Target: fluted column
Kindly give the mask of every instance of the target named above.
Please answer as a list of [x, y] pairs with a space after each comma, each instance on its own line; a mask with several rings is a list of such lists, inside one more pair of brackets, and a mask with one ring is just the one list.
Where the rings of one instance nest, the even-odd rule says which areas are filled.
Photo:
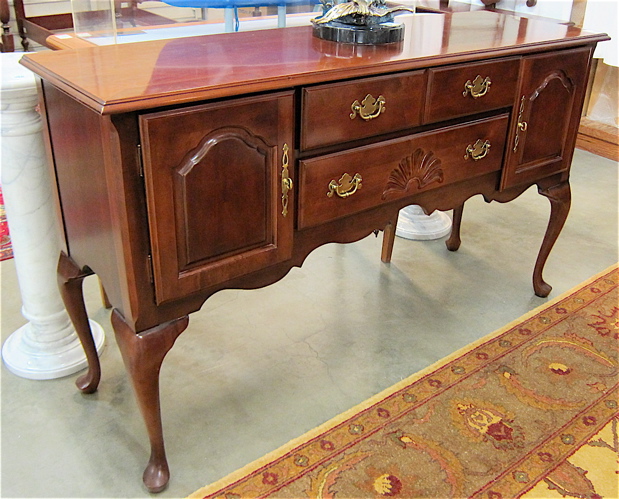
[[[56, 268], [60, 251], [59, 236], [52, 196], [51, 182], [42, 135], [42, 120], [36, 109], [38, 101], [35, 78], [33, 74], [18, 63], [21, 53], [1, 54], [2, 71], [1, 106], [1, 155], [2, 163], [1, 182], [22, 303], [22, 316], [29, 321], [9, 337], [2, 346], [2, 358], [7, 368], [16, 375], [32, 379], [52, 379], [72, 374], [86, 367], [86, 357], [63, 304], [57, 284]], [[98, 352], [102, 349], [105, 337], [103, 330], [98, 323], [90, 321]]]

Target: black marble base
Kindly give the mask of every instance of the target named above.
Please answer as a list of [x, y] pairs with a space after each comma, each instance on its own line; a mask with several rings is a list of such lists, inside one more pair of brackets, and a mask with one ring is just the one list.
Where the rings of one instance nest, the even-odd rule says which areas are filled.
[[394, 43], [401, 41], [404, 36], [404, 25], [390, 22], [381, 23], [370, 26], [357, 26], [334, 22], [322, 24], [313, 24], [313, 35], [322, 39], [343, 43], [371, 45]]

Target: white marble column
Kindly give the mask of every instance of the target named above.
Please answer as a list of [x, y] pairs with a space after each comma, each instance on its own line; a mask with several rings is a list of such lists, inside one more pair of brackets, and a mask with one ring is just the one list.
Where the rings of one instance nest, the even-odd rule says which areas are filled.
[[[1, 109], [1, 158], [2, 162], [1, 181], [20, 292], [22, 300], [22, 316], [29, 321], [9, 337], [2, 346], [2, 358], [7, 368], [16, 375], [31, 379], [52, 379], [72, 374], [86, 367], [86, 357], [63, 304], [57, 284], [56, 269], [60, 250], [59, 235], [53, 202], [50, 177], [43, 140], [41, 118], [36, 109], [38, 102], [35, 78], [33, 74], [18, 63], [21, 53], [5, 53], [0, 55], [2, 68]], [[100, 324], [90, 321], [98, 352], [103, 348], [105, 336]]]
[[415, 205], [411, 205], [400, 210], [396, 230], [396, 235], [403, 238], [414, 240], [429, 240], [438, 239], [449, 234], [451, 230], [452, 222], [451, 218], [446, 213], [439, 211], [435, 211], [430, 215], [426, 215], [420, 206]]

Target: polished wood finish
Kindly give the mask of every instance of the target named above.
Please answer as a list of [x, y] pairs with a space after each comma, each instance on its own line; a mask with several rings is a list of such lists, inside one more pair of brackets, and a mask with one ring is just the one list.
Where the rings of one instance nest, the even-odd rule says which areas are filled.
[[[278, 181], [282, 166], [283, 148], [293, 146], [292, 123], [293, 93], [285, 92], [163, 112], [145, 114], [140, 117], [140, 124], [148, 205], [152, 212], [150, 229], [155, 286], [157, 303], [173, 300], [290, 258], [292, 253], [293, 229], [293, 216], [284, 215]], [[290, 151], [288, 160], [291, 165], [295, 158]], [[288, 204], [295, 202], [290, 192]]]
[[457, 251], [461, 244], [461, 238], [460, 234], [463, 212], [464, 204], [462, 204], [453, 208], [452, 215], [452, 227], [451, 232], [449, 236], [445, 242], [448, 250], [453, 251]]
[[[464, 201], [480, 193], [486, 201], [510, 202], [534, 184], [551, 202], [550, 219], [533, 274], [534, 292], [543, 297], [551, 290], [542, 277], [543, 267], [569, 212], [569, 170], [592, 50], [607, 36], [585, 33], [575, 28], [485, 12], [406, 17], [406, 40], [387, 46], [351, 46], [312, 38], [310, 28], [292, 28], [34, 54], [21, 60], [42, 77], [41, 96], [58, 194], [58, 210], [64, 237], [60, 276], [68, 309], [88, 350], [89, 325], [84, 321], [78, 284], [84, 271], [99, 275], [113, 310], [113, 325], [148, 431], [152, 454], [143, 479], [149, 491], [160, 491], [169, 480], [159, 403], [159, 370], [164, 357], [187, 324], [187, 317], [217, 291], [230, 288], [251, 289], [276, 283], [318, 246], [331, 242], [349, 243], [383, 229], [382, 261], [391, 261], [399, 209], [413, 203], [427, 212], [454, 209], [454, 230], [446, 245], [453, 251], [460, 247], [460, 226]], [[350, 120], [351, 104], [367, 93], [385, 96], [386, 110], [369, 121]], [[487, 72], [493, 82], [485, 96], [462, 96], [464, 82]], [[98, 376], [94, 360], [85, 387], [96, 388]], [[512, 149], [519, 130], [519, 148]]]
[[552, 287], [544, 281], [542, 275], [543, 269], [551, 250], [555, 243], [564, 225], [571, 206], [571, 191], [569, 182], [565, 181], [552, 186], [539, 188], [539, 193], [549, 199], [551, 206], [551, 213], [548, 226], [535, 265], [533, 276], [533, 284], [536, 295], [542, 297], [546, 297], [551, 292]]
[[618, 127], [596, 121], [583, 117], [580, 123], [576, 144], [577, 148], [582, 149], [615, 161], [619, 161], [619, 131]]
[[[91, 108], [104, 114], [151, 108], [160, 105], [177, 104], [310, 84], [438, 66], [460, 62], [479, 61], [480, 54], [490, 54], [493, 58], [517, 54], [540, 52], [604, 40], [604, 36], [587, 33], [577, 28], [548, 22], [534, 22], [524, 17], [503, 17], [497, 22], [497, 14], [482, 11], [459, 14], [442, 14], [405, 17], [405, 38], [401, 43], [378, 46], [360, 46], [340, 45], [313, 37], [311, 27], [299, 27], [157, 41], [124, 45], [112, 48], [100, 47], [29, 55], [24, 62], [28, 67]], [[256, 44], [270, 48], [256, 59]], [[89, 71], [76, 71], [86, 67]]]
[[[510, 106], [514, 103], [520, 63], [519, 59], [509, 58], [510, 59], [474, 64], [460, 65], [453, 67], [432, 69], [427, 72], [429, 80], [424, 122], [429, 123], [453, 118], [486, 110], [488, 111]], [[485, 94], [477, 97], [470, 92], [466, 90], [466, 83], [474, 81], [478, 77], [488, 79], [490, 83]]]
[[576, 135], [583, 106], [587, 77], [592, 53], [590, 48], [586, 47], [554, 54], [542, 54], [526, 58], [523, 62], [521, 72], [520, 102], [514, 111], [520, 123], [526, 123], [526, 127], [516, 127], [508, 152], [507, 166], [502, 182], [503, 188], [551, 174], [567, 170], [571, 163]]
[[159, 373], [163, 360], [177, 338], [188, 326], [188, 317], [186, 316], [137, 334], [127, 324], [119, 312], [115, 309], [112, 314], [112, 324], [117, 342], [126, 368], [130, 376], [139, 406], [145, 421], [149, 437], [151, 448], [150, 458], [143, 475], [143, 481], [150, 492], [160, 492], [165, 488], [169, 480], [170, 473], [165, 453], [164, 441], [160, 410], [159, 383]]
[[59, 260], [57, 274], [59, 287], [63, 301], [85, 352], [88, 364], [88, 372], [76, 379], [76, 385], [82, 392], [90, 394], [96, 392], [101, 376], [101, 371], [99, 359], [94, 339], [90, 330], [89, 320], [84, 301], [82, 286], [84, 278], [93, 273], [88, 270], [83, 270], [76, 266], [74, 262], [61, 252]]
[[[383, 230], [383, 242], [381, 254], [381, 261], [384, 263], [391, 263], [392, 254], [395, 240], [395, 232], [397, 224], [397, 214], [394, 220], [387, 223]], [[375, 234], [378, 236], [378, 233]]]
[[63, 33], [59, 35], [53, 34], [46, 38], [46, 46], [53, 50], [61, 50], [82, 48], [89, 47], [93, 47], [94, 44], [86, 39], [78, 37], [74, 34], [67, 34]]
[[0, 52], [14, 52], [14, 40], [13, 35], [10, 31], [10, 10], [8, 0], [0, 0], [0, 20], [2, 25], [1, 28], [2, 32], [1, 35]]
[[21, 44], [24, 51], [27, 51], [29, 48], [29, 43], [26, 35], [25, 28], [24, 24], [26, 20], [26, 16], [25, 11], [23, 0], [14, 0], [13, 4], [16, 18], [16, 22], [18, 27], [18, 31], [21, 39]]
[[[307, 150], [406, 129], [417, 126], [421, 123], [426, 77], [425, 72], [413, 72], [404, 74], [360, 79], [352, 81], [303, 88], [302, 98], [301, 149]], [[365, 120], [357, 113], [351, 118], [353, 102], [363, 102], [367, 95], [371, 95], [375, 100], [382, 96], [385, 100], [384, 111], [374, 118]]]
[[[494, 118], [442, 128], [438, 131], [427, 132], [300, 161], [299, 168], [299, 202], [298, 225], [301, 229], [314, 226], [338, 218], [348, 216], [363, 210], [426, 190], [435, 189], [448, 184], [475, 177], [501, 168], [508, 121], [508, 115], [501, 115]], [[352, 176], [359, 174], [362, 179], [362, 187], [348, 197], [328, 196], [330, 181], [340, 179], [345, 172]], [[480, 139], [488, 140], [491, 145], [487, 155], [479, 160], [465, 159], [467, 147]]]

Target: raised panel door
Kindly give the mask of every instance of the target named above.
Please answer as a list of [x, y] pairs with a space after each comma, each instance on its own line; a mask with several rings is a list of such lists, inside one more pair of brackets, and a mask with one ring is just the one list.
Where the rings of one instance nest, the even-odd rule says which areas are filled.
[[140, 120], [156, 300], [160, 303], [188, 295], [290, 258], [292, 251], [293, 210], [292, 191], [282, 193], [282, 175], [292, 177], [292, 124], [293, 102], [292, 92], [274, 94], [141, 115]]
[[511, 140], [509, 145], [506, 166], [502, 180], [503, 189], [567, 170], [570, 164], [585, 93], [591, 54], [590, 47], [525, 57], [522, 67], [519, 99], [514, 107]]

